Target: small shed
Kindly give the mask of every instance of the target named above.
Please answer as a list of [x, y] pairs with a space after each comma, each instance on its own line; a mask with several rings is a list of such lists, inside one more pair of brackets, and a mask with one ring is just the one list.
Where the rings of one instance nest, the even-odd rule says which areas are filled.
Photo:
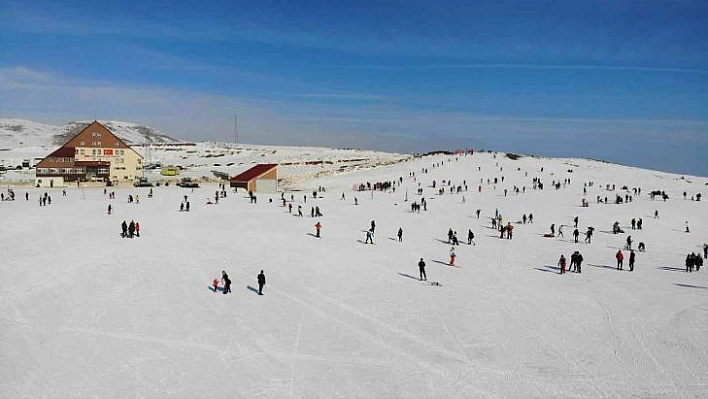
[[251, 168], [229, 179], [231, 188], [243, 188], [248, 191], [259, 192], [277, 192], [278, 188], [278, 164], [257, 164]]

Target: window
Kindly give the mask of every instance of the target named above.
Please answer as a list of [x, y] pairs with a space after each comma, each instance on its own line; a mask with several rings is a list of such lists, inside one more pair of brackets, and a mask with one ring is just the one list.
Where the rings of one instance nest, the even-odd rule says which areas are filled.
[[101, 147], [102, 145], [101, 141], [98, 141], [97, 144], [97, 146]]
[[80, 150], [80, 154], [82, 154], [83, 155], [85, 151], [83, 148], [81, 149]]
[[80, 141], [80, 146], [85, 146], [85, 141], [83, 140]]
[[115, 147], [120, 147], [120, 142], [118, 141], [116, 141], [116, 143]]
[[96, 132], [96, 137], [99, 138], [101, 137], [101, 133], [100, 132]]
[[96, 146], [96, 141], [92, 141], [92, 146]]

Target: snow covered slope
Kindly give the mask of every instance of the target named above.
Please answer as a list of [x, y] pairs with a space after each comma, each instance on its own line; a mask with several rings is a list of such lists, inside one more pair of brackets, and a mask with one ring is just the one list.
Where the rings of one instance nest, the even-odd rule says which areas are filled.
[[[201, 397], [212, 394], [233, 397], [705, 397], [708, 385], [708, 270], [686, 273], [683, 264], [687, 253], [699, 251], [708, 238], [708, 205], [690, 198], [706, 191], [707, 178], [675, 175], [584, 160], [523, 157], [517, 160], [487, 153], [461, 157], [437, 156], [411, 159], [393, 164], [311, 176], [283, 196], [306, 213], [298, 218], [281, 206], [280, 195], [262, 195], [252, 204], [243, 192], [231, 193], [212, 205], [216, 184], [193, 190], [160, 186], [149, 199], [148, 188], [116, 188], [114, 201], [99, 188], [49, 189], [53, 204], [40, 208], [38, 199], [46, 190], [15, 187], [19, 200], [0, 202], [0, 397]], [[616, 270], [614, 255], [630, 235], [648, 249], [638, 254], [634, 272]], [[558, 256], [568, 256], [577, 249], [584, 257], [582, 273], [558, 274]], [[289, 149], [289, 160], [335, 160], [336, 152]], [[502, 239], [489, 223], [496, 210], [515, 226], [513, 239]], [[596, 232], [591, 244], [573, 243], [570, 226], [578, 215], [580, 231], [594, 225]], [[456, 268], [448, 265], [447, 229], [456, 230], [464, 244], [457, 247]], [[226, 270], [233, 281], [231, 295], [212, 292], [208, 286]], [[400, 180], [393, 191], [352, 191], [360, 183]], [[141, 238], [119, 238], [122, 220], [140, 222]], [[595, 199], [617, 195], [634, 197], [632, 203], [599, 205]], [[263, 269], [267, 278], [263, 297], [256, 294], [256, 276]], [[372, 219], [376, 222], [374, 245], [362, 244]], [[544, 238], [551, 224], [564, 227], [564, 237]], [[418, 281], [418, 259], [425, 259], [428, 282]], [[668, 201], [650, 200], [649, 190], [666, 190]], [[413, 214], [410, 204], [426, 198], [428, 210]], [[191, 203], [191, 212], [178, 212], [185, 194]], [[643, 230], [631, 230], [630, 219], [643, 218]], [[476, 245], [465, 245], [467, 229], [474, 230]], [[612, 235], [609, 229], [618, 220], [626, 232]], [[317, 220], [323, 224], [321, 239], [313, 237]], [[533, 213], [534, 223], [521, 224], [522, 215]], [[127, 194], [140, 195], [139, 203], [127, 204]], [[543, 190], [533, 189], [534, 177], [546, 184]], [[308, 217], [316, 205], [325, 216]], [[451, 194], [450, 187], [468, 186], [468, 190]], [[396, 240], [397, 228], [403, 227], [403, 242]], [[255, 149], [256, 159], [269, 156]], [[555, 190], [553, 181], [567, 182]], [[319, 186], [327, 190], [313, 198]]]
[[[33, 147], [48, 148], [57, 147], [63, 144], [88, 125], [91, 121], [70, 122], [62, 126], [39, 123], [22, 119], [0, 118], [0, 149], [9, 150], [24, 147]], [[128, 122], [112, 121], [100, 121], [120, 138], [130, 144], [163, 143], [178, 143], [182, 141], [171, 138], [165, 133], [148, 126]]]

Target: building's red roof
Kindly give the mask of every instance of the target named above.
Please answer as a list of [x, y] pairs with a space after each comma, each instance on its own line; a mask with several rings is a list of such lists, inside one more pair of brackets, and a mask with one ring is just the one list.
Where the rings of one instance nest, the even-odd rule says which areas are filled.
[[76, 152], [75, 147], [60, 147], [60, 148], [56, 150], [48, 156], [53, 157], [65, 157], [74, 158]]
[[253, 167], [243, 172], [236, 176], [229, 178], [230, 182], [247, 182], [256, 178], [264, 174], [277, 167], [279, 164], [258, 164]]
[[81, 161], [75, 161], [74, 164], [76, 166], [85, 166], [89, 167], [106, 166], [110, 166], [110, 162], [108, 161], [98, 161], [88, 160], [85, 160]]

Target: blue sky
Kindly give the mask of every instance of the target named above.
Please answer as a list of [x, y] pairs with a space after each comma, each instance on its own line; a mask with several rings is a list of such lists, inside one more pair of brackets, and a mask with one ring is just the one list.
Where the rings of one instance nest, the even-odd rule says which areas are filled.
[[579, 156], [682, 173], [708, 175], [708, 2], [702, 1], [395, 1], [181, 1], [0, 1], [0, 115], [56, 123], [80, 119], [124, 120], [149, 124], [182, 139], [233, 141], [233, 115], [238, 113], [240, 141], [256, 144], [309, 145], [370, 148], [404, 153], [470, 147], [553, 156]]

